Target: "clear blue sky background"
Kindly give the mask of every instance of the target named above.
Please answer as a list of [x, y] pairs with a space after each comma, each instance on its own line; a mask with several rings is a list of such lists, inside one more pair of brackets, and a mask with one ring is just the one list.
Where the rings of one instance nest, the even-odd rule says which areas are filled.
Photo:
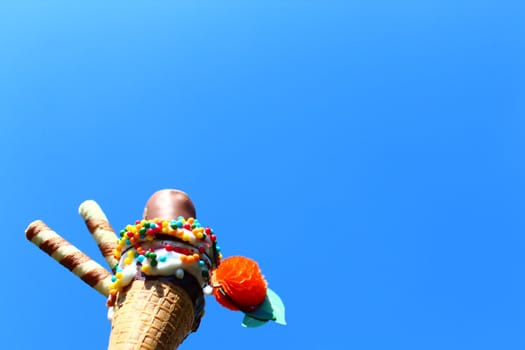
[[523, 349], [525, 345], [525, 165], [523, 153], [525, 149], [525, 6], [522, 1], [398, 1], [386, 0], [352, 1], [91, 1], [87, 2], [5, 1], [0, 6], [0, 216], [4, 223], [2, 297], [2, 349], [105, 349], [110, 329], [103, 298], [24, 239], [24, 228], [38, 217], [99, 262], [104, 263], [76, 210], [85, 199], [96, 199], [117, 230], [140, 217], [147, 197], [159, 188], [180, 187], [193, 197], [200, 221], [215, 228], [225, 255], [246, 255], [258, 260], [272, 288], [281, 295], [287, 306], [288, 327], [271, 324], [259, 329], [241, 329], [241, 315], [222, 308], [210, 297], [200, 331], [188, 338], [180, 349], [222, 348], [227, 349]]

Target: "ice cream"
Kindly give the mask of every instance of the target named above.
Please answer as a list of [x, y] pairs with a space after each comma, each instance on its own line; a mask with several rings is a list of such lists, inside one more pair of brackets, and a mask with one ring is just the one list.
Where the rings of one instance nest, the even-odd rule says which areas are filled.
[[[147, 202], [143, 219], [127, 226], [118, 233], [120, 237], [113, 255], [118, 261], [110, 288], [108, 317], [113, 321], [109, 350], [133, 348], [148, 339], [152, 349], [174, 349], [190, 332], [197, 329], [204, 311], [204, 302], [203, 291], [211, 293], [210, 272], [218, 266], [221, 256], [213, 230], [200, 224], [195, 217], [195, 209], [189, 197], [183, 192], [175, 190], [162, 190], [154, 194]], [[188, 319], [189, 313], [192, 317], [190, 321], [181, 323], [181, 319]], [[158, 321], [152, 323], [152, 318]]]
[[127, 225], [125, 229], [120, 231], [120, 238], [114, 253], [115, 258], [119, 260], [110, 290], [114, 295], [136, 279], [155, 277], [175, 277], [182, 280], [186, 273], [191, 275], [204, 290], [209, 290], [209, 283], [210, 271], [216, 267], [220, 258], [220, 249], [216, 244], [216, 238], [212, 229], [208, 227], [204, 228], [196, 219], [179, 216], [176, 220], [144, 220], [138, 221], [133, 225]]

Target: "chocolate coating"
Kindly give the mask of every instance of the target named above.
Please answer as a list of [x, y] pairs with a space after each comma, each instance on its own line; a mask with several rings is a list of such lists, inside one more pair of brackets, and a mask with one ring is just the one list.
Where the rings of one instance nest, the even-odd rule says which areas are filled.
[[144, 211], [143, 218], [147, 220], [158, 219], [164, 219], [168, 220], [175, 219], [180, 216], [187, 218], [191, 217], [196, 218], [196, 211], [193, 203], [190, 198], [186, 193], [179, 190], [169, 189], [165, 189], [156, 192], [148, 199]]

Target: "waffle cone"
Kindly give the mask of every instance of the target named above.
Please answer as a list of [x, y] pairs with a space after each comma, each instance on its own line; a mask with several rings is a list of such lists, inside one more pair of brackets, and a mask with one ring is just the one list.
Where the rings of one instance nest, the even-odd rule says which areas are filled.
[[150, 350], [173, 350], [177, 348], [191, 331], [194, 318], [194, 309], [191, 299], [183, 288], [167, 281], [161, 280], [135, 280], [118, 295], [115, 305], [111, 332], [108, 350], [133, 350], [137, 349]]

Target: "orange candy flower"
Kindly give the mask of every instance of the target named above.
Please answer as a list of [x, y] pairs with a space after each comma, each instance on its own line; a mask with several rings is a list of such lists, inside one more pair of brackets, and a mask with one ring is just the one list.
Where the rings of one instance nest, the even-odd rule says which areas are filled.
[[[213, 292], [218, 302], [225, 307], [232, 310], [249, 310], [261, 304], [264, 300], [266, 296], [267, 284], [257, 264], [254, 260], [240, 256], [234, 256], [223, 259], [213, 275], [213, 281], [216, 287]], [[228, 295], [225, 296], [220, 289]]]

